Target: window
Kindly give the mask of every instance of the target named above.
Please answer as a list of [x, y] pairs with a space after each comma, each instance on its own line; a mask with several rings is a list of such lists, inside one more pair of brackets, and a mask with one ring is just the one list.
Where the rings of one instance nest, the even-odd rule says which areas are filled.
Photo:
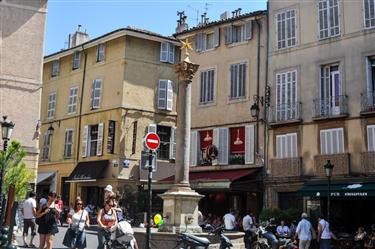
[[207, 69], [209, 70], [201, 71], [200, 76], [200, 103], [202, 104], [209, 103], [214, 101], [214, 91], [215, 73], [215, 69]]
[[87, 125], [84, 127], [84, 131], [82, 145], [82, 157], [91, 156], [101, 156], [102, 154], [103, 141], [104, 123], [100, 123], [96, 125]]
[[370, 152], [374, 152], [375, 150], [375, 125], [371, 125], [367, 126], [367, 135], [368, 151]]
[[68, 103], [68, 114], [72, 114], [76, 112], [77, 101], [78, 91], [78, 87], [73, 87], [69, 89], [71, 90], [70, 91]]
[[163, 62], [167, 62], [173, 64], [174, 64], [175, 58], [174, 59], [175, 46], [172, 44], [168, 42], [162, 42], [160, 48], [160, 61]]
[[52, 77], [58, 76], [59, 72], [59, 60], [55, 60], [53, 61], [52, 61], [51, 76]]
[[329, 154], [335, 154], [344, 153], [344, 139], [343, 128], [336, 128], [338, 129], [333, 129], [321, 130], [320, 133], [320, 147], [321, 153], [322, 155]]
[[158, 109], [172, 111], [173, 107], [173, 82], [169, 80], [160, 79], [158, 83], [158, 88], [157, 92], [158, 96], [157, 101], [157, 105]]
[[242, 24], [236, 24], [229, 26], [225, 27], [225, 44], [237, 43], [252, 39], [252, 21], [247, 21], [246, 23]]
[[102, 43], [97, 45], [96, 56], [96, 61], [99, 62], [104, 60], [105, 58], [105, 44]]
[[217, 163], [220, 165], [227, 165], [229, 161], [229, 129], [227, 128], [217, 128], [213, 130], [213, 143], [218, 149], [218, 154]]
[[108, 128], [107, 145], [107, 153], [112, 154], [114, 153], [115, 139], [115, 121], [111, 120], [109, 122]]
[[297, 41], [296, 34], [296, 10], [292, 9], [294, 10], [287, 10], [276, 14], [276, 27], [277, 35], [276, 33], [277, 44], [276, 44], [278, 49], [286, 48], [295, 46]]
[[73, 140], [73, 136], [74, 132], [73, 129], [66, 129], [65, 134], [64, 152], [64, 158], [71, 158], [72, 156]]
[[375, 27], [375, 0], [364, 0], [364, 24], [365, 28], [371, 28]]
[[176, 129], [173, 127], [164, 126], [152, 124], [148, 127], [148, 132], [152, 132], [156, 127], [156, 132], [158, 135], [160, 139], [160, 146], [158, 150], [157, 151], [157, 158], [163, 160], [175, 159], [176, 149]]
[[47, 118], [50, 119], [54, 118], [56, 103], [56, 92], [52, 92], [54, 93], [50, 93], [48, 97], [48, 103], [47, 114]]
[[295, 133], [290, 133], [282, 135], [277, 135], [276, 138], [276, 158], [278, 159], [289, 158], [293, 158], [298, 156], [297, 147], [297, 134]]
[[320, 109], [320, 115], [337, 115], [342, 112], [343, 102], [342, 90], [340, 73], [338, 64], [333, 64], [331, 65], [325, 65], [321, 67], [321, 80], [320, 97], [320, 101], [319, 105]]
[[250, 125], [243, 127], [236, 127], [230, 128], [230, 143], [229, 150], [230, 148], [229, 164], [254, 164], [254, 126]]
[[80, 53], [79, 51], [75, 51], [73, 55], [73, 64], [72, 69], [75, 70], [73, 69], [78, 69], [80, 66]]
[[197, 33], [195, 37], [195, 43], [196, 51], [199, 52], [200, 52], [212, 49], [220, 46], [220, 30], [219, 28], [215, 28], [213, 31], [206, 33]]
[[246, 96], [246, 78], [247, 64], [245, 63], [237, 63], [239, 64], [234, 64], [230, 65], [230, 99], [234, 99], [245, 98]]
[[91, 103], [91, 107], [92, 109], [101, 107], [100, 106], [101, 94], [102, 83], [102, 79], [95, 79], [93, 82], [92, 86]]
[[367, 57], [366, 60], [367, 82], [367, 91], [371, 93], [375, 92], [375, 56], [371, 56], [373, 57]]
[[293, 119], [297, 119], [298, 109], [297, 111], [298, 106], [297, 101], [297, 69], [292, 71], [288, 71], [276, 74], [276, 120], [281, 121]]
[[319, 39], [323, 39], [340, 35], [340, 19], [339, 4], [339, 0], [318, 0], [318, 9], [319, 31]]
[[50, 149], [52, 136], [52, 132], [51, 131], [47, 131], [44, 136], [43, 148], [42, 153], [42, 160], [48, 160], [50, 155]]

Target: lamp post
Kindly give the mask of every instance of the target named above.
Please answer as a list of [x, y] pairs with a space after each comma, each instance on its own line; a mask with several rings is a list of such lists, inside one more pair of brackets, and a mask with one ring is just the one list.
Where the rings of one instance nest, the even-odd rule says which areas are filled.
[[[3, 151], [6, 152], [7, 150], [8, 142], [10, 139], [13, 129], [15, 125], [12, 121], [7, 121], [7, 116], [3, 116], [3, 120], [1, 123], [1, 131], [3, 142]], [[3, 207], [5, 206], [3, 204], [4, 198], [2, 193], [3, 189], [3, 181], [5, 173], [5, 170], [6, 164], [4, 159], [2, 162], [0, 177], [0, 206], [2, 209], [1, 211], [2, 213], [1, 217], [4, 217], [3, 216], [4, 212], [5, 211]], [[2, 218], [0, 220], [0, 226], [4, 223]]]
[[331, 164], [330, 160], [327, 160], [327, 162], [324, 166], [325, 172], [328, 180], [327, 184], [328, 184], [327, 188], [328, 192], [327, 199], [327, 220], [329, 223], [330, 219], [330, 192], [331, 179], [332, 173], [334, 166], [335, 165]]

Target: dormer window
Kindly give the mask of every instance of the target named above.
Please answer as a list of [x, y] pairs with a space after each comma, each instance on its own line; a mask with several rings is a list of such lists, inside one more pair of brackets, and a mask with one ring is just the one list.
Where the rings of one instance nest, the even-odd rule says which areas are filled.
[[58, 76], [59, 72], [59, 60], [56, 60], [52, 61], [51, 73], [51, 77], [55, 77]]

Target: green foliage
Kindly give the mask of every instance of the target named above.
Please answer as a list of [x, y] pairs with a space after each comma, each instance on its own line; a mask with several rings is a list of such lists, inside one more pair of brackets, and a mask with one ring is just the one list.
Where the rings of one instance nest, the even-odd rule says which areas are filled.
[[293, 208], [285, 210], [281, 210], [277, 208], [272, 209], [270, 208], [266, 208], [264, 209], [263, 209], [260, 215], [260, 220], [262, 221], [266, 221], [270, 219], [270, 218], [274, 218], [277, 224], [282, 220], [283, 220], [288, 223], [292, 222], [294, 220], [299, 220], [300, 214], [301, 216], [301, 211]]
[[26, 152], [22, 148], [21, 144], [17, 141], [12, 141], [9, 146], [7, 152], [1, 151], [0, 154], [0, 167], [5, 164], [5, 172], [3, 191], [4, 195], [8, 192], [9, 186], [13, 185], [15, 188], [16, 200], [20, 200], [24, 199], [27, 194], [27, 192], [31, 190], [30, 186], [30, 182], [33, 180], [34, 176], [33, 172], [31, 172], [23, 161], [23, 159], [26, 155]]

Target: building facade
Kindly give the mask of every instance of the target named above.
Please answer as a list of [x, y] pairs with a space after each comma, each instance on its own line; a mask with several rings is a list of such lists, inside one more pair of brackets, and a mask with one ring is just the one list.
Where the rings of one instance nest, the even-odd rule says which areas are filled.
[[231, 17], [228, 12], [224, 13], [218, 21], [209, 22], [204, 17], [201, 24], [196, 27], [185, 30], [184, 19], [180, 20], [176, 37], [180, 40], [187, 40], [192, 43], [193, 49], [190, 53], [190, 60], [200, 66], [192, 82], [191, 117], [190, 181], [192, 188], [205, 196], [200, 202], [200, 210], [204, 210], [205, 214], [212, 213], [220, 216], [228, 212], [229, 208], [234, 208], [239, 212], [244, 212], [247, 208], [258, 214], [262, 204], [262, 195], [263, 189], [261, 181], [264, 149], [263, 142], [263, 131], [264, 127], [262, 122], [256, 122], [249, 112], [256, 96], [264, 95], [266, 24], [265, 12], [261, 11], [246, 14], [242, 14], [237, 9]]
[[45, 20], [47, 11], [47, 0], [36, 0], [26, 1], [4, 0], [0, 2], [0, 23], [2, 24], [0, 28], [0, 116], [6, 116], [15, 123], [15, 127], [11, 139], [18, 140], [22, 145], [27, 154], [24, 160], [27, 166], [36, 174], [38, 165], [38, 158], [39, 152], [38, 141], [36, 133], [38, 129], [37, 125], [39, 120], [42, 79], [43, 51], [44, 45]]
[[[167, 165], [174, 158], [176, 115], [177, 77], [172, 66], [179, 58], [179, 44], [174, 38], [166, 37], [143, 30], [128, 27], [114, 31], [92, 40], [81, 39], [82, 32], [75, 33], [71, 38], [73, 47], [45, 57], [44, 64], [42, 103], [41, 115], [42, 125], [41, 153], [40, 157], [39, 174], [42, 180], [38, 184], [38, 191], [42, 194], [50, 190], [58, 191], [67, 204], [79, 196], [88, 204], [101, 205], [103, 196], [103, 188], [110, 183], [116, 192], [127, 186], [133, 188], [138, 184], [141, 152], [144, 148], [142, 140], [145, 134], [150, 131], [157, 132], [161, 139], [161, 147], [158, 152], [158, 160]], [[76, 40], [74, 35], [79, 36]]]
[[333, 164], [332, 191], [331, 219], [333, 223], [339, 222], [339, 217], [346, 217], [352, 214], [358, 214], [355, 221], [346, 222], [355, 227], [373, 222], [373, 211], [366, 208], [374, 205], [374, 198], [371, 192], [375, 169], [374, 105], [375, 53], [375, 12], [374, 1], [370, 0], [349, 1], [343, 0], [287, 1], [270, 0], [269, 5], [269, 67], [268, 76], [271, 89], [271, 109], [269, 137], [269, 166], [267, 170], [267, 205], [273, 207], [307, 209], [310, 213], [327, 212], [327, 179], [324, 169], [328, 159]]

